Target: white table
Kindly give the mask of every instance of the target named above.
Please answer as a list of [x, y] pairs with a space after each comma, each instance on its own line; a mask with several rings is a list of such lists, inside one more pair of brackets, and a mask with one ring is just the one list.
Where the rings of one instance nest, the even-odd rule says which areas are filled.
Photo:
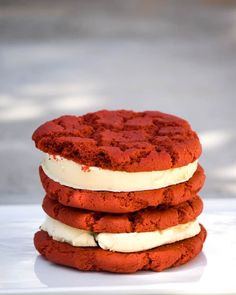
[[34, 248], [32, 241], [33, 235], [43, 220], [43, 213], [39, 205], [1, 206], [0, 208], [0, 294], [124, 294], [232, 294], [236, 294], [236, 200], [205, 200], [205, 211], [199, 219], [204, 224], [208, 231], [208, 236], [202, 253], [187, 265], [159, 273], [151, 272], [140, 272], [135, 274], [123, 275], [104, 273], [96, 273], [82, 272], [52, 264], [39, 256]]

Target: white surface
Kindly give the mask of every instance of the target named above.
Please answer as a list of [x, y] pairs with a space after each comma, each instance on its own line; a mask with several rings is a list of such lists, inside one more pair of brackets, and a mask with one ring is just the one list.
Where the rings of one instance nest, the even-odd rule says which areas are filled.
[[236, 294], [235, 270], [236, 264], [236, 200], [205, 200], [205, 212], [200, 219], [208, 231], [208, 237], [204, 247], [204, 252], [187, 265], [165, 271], [160, 273], [150, 272], [141, 272], [129, 275], [123, 275], [104, 273], [90, 273], [82, 272], [52, 264], [37, 255], [32, 243], [33, 235], [43, 220], [43, 213], [39, 206], [1, 206], [0, 211], [0, 288], [0, 294], [123, 294], [197, 294], [201, 293], [208, 294]]
[[[119, 192], [124, 191], [140, 191], [153, 189], [157, 189], [184, 182], [190, 179], [197, 169], [198, 164], [198, 160], [181, 167], [158, 171], [129, 172], [121, 171], [114, 171], [92, 166], [81, 165], [71, 160], [68, 160], [58, 155], [56, 156], [45, 154], [45, 156], [41, 166], [48, 177], [59, 183], [73, 188], [100, 191], [115, 191]], [[125, 154], [121, 153], [120, 156], [121, 159], [125, 157]]]

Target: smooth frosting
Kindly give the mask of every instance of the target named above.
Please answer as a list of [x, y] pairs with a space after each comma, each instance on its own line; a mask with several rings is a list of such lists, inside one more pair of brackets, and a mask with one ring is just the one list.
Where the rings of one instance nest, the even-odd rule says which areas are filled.
[[200, 232], [200, 226], [197, 220], [192, 221], [184, 224], [180, 224], [166, 229], [149, 232], [119, 233], [95, 233], [71, 227], [60, 222], [46, 215], [46, 221], [42, 224], [41, 229], [45, 231], [55, 240], [68, 243], [76, 247], [95, 247], [99, 246], [103, 249], [118, 252], [137, 252], [154, 248], [163, 245], [171, 243], [195, 236]]
[[133, 172], [115, 171], [82, 165], [70, 160], [68, 160], [60, 156], [54, 156], [46, 154], [42, 164], [42, 168], [46, 175], [53, 180], [63, 185], [77, 189], [81, 189], [99, 191], [107, 191], [120, 192], [139, 191], [157, 189], [184, 182], [190, 179], [193, 175], [197, 168], [198, 162], [197, 160], [185, 166], [166, 170], [146, 172]]

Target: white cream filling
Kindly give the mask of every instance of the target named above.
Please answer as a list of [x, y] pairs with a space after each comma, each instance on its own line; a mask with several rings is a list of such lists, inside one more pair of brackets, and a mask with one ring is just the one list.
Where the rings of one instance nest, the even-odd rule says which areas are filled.
[[44, 222], [41, 226], [40, 228], [48, 233], [53, 239], [61, 242], [65, 242], [71, 244], [72, 246], [83, 247], [96, 247], [97, 245], [96, 241], [95, 241], [93, 233], [88, 231], [75, 228], [67, 225], [61, 222], [46, 215], [46, 218]]
[[200, 226], [197, 220], [192, 221], [184, 224], [180, 224], [163, 230], [159, 230], [151, 232], [117, 233], [94, 233], [87, 231], [78, 229], [64, 224], [46, 215], [46, 221], [42, 224], [41, 229], [45, 231], [55, 240], [68, 243], [76, 247], [95, 247], [99, 246], [103, 249], [118, 252], [137, 252], [154, 248], [163, 245], [171, 243], [195, 236], [201, 231]]
[[141, 172], [133, 172], [115, 171], [93, 167], [88, 167], [66, 159], [60, 156], [54, 156], [47, 154], [46, 155], [42, 163], [43, 170], [48, 177], [57, 182], [63, 185], [77, 189], [82, 189], [98, 191], [109, 191], [120, 192], [137, 191], [157, 189], [184, 182], [190, 179], [196, 170], [199, 161], [197, 160], [187, 165], [182, 167], [159, 171]]

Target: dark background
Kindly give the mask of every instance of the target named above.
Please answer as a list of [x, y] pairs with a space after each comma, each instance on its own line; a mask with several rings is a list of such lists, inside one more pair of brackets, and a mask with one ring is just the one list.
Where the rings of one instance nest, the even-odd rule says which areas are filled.
[[205, 152], [200, 160], [207, 172], [207, 182], [202, 194], [203, 198], [225, 198], [236, 197], [236, 5], [235, 1], [153, 1], [149, 0], [103, 1], [58, 1], [54, 0], [4, 1], [0, 0], [0, 203], [4, 204], [17, 203], [40, 203], [44, 192], [40, 186], [37, 169], [42, 155], [35, 149], [31, 139], [31, 134], [38, 125], [45, 121], [64, 114], [80, 114], [102, 108], [117, 109], [151, 110], [156, 109], [182, 116], [190, 121], [194, 129], [199, 132]]

